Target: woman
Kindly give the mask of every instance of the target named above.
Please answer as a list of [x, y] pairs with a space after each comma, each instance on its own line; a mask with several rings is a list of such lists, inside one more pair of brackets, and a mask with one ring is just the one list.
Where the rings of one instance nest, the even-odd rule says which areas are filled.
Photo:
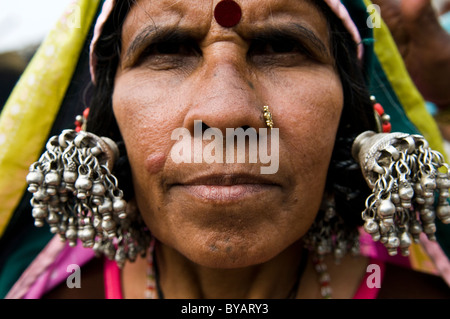
[[[74, 293], [79, 297], [101, 298], [109, 290], [126, 298], [352, 298], [361, 295], [368, 285], [366, 278], [368, 266], [374, 264], [381, 277], [385, 266], [381, 262], [347, 254], [359, 250], [358, 227], [373, 217], [361, 213], [370, 191], [352, 154], [352, 143], [361, 132], [388, 129], [385, 115], [377, 124], [362, 68], [364, 50], [356, 28], [338, 1], [313, 2], [304, 0], [265, 1], [159, 2], [143, 1], [106, 1], [91, 48], [91, 75], [95, 89], [85, 129], [95, 135], [67, 132], [49, 141], [47, 154], [29, 170], [32, 174], [45, 169], [45, 183], [28, 176], [37, 226], [46, 218], [53, 230], [74, 245], [78, 236], [85, 246], [116, 260], [124, 268], [120, 272], [106, 261], [106, 276], [116, 273], [115, 280], [101, 284], [103, 270], [97, 259], [88, 264], [82, 276], [93, 276], [81, 289], [71, 290], [64, 284], [43, 296], [64, 297]], [[210, 145], [205, 132], [222, 132], [224, 140], [230, 138], [225, 131], [238, 129], [259, 131], [256, 141], [278, 151], [278, 169], [270, 174], [261, 174], [262, 161], [250, 162], [250, 144], [243, 163], [238, 160], [207, 162], [204, 157], [196, 162], [198, 138], [203, 149]], [[429, 296], [448, 297], [448, 287], [437, 278], [411, 273], [406, 282], [415, 282]], [[403, 296], [397, 289], [405, 284], [395, 267], [388, 266], [379, 297]], [[73, 163], [79, 166], [70, 172], [85, 176], [89, 186], [80, 186], [79, 180], [62, 172]], [[181, 128], [194, 136], [194, 140], [174, 138], [173, 132]], [[119, 155], [112, 166], [115, 147], [95, 136], [105, 136], [117, 143]], [[74, 190], [73, 196], [62, 201], [61, 180], [65, 191]], [[59, 208], [66, 202], [74, 203], [72, 213]], [[174, 148], [181, 149], [183, 161], [174, 160]], [[390, 254], [395, 255], [397, 247], [386, 237]], [[370, 295], [377, 296], [379, 287], [376, 279]], [[92, 185], [101, 181], [105, 189], [97, 192]], [[39, 187], [46, 184], [47, 195], [39, 194]], [[58, 181], [50, 181], [50, 173], [58, 173]], [[396, 226], [381, 218], [380, 226]], [[382, 237], [393, 233], [380, 230]], [[55, 193], [60, 202], [52, 204]], [[269, 138], [264, 140], [262, 132], [268, 132]], [[61, 209], [52, 213], [50, 206]], [[230, 148], [224, 148], [227, 157]]]

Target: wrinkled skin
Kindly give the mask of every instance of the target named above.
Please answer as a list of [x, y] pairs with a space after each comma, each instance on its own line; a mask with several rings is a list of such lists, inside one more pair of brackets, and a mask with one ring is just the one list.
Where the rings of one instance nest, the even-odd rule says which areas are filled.
[[[250, 0], [241, 2], [243, 15], [239, 24], [232, 28], [224, 28], [215, 21], [212, 12], [217, 1], [142, 1], [133, 6], [124, 23], [122, 39], [122, 53], [116, 77], [113, 98], [113, 110], [126, 146], [130, 163], [138, 208], [150, 230], [161, 243], [159, 257], [165, 290], [170, 292], [170, 284], [165, 281], [180, 269], [176, 265], [184, 265], [183, 273], [195, 274], [203, 280], [202, 296], [210, 296], [203, 290], [220, 287], [216, 280], [226, 280], [223, 271], [237, 269], [252, 276], [232, 277], [237, 287], [243, 283], [254, 284], [256, 265], [270, 265], [271, 271], [286, 269], [283, 283], [289, 285], [295, 275], [301, 249], [297, 244], [312, 224], [321, 203], [328, 167], [343, 106], [343, 91], [330, 50], [329, 33], [326, 18], [310, 1], [288, 0]], [[220, 129], [225, 135], [226, 128], [252, 127], [257, 129], [266, 127], [262, 114], [263, 105], [270, 105], [275, 127], [279, 129], [279, 170], [273, 175], [260, 175], [260, 164], [239, 163], [229, 164], [184, 163], [176, 164], [169, 155], [176, 142], [170, 138], [172, 131], [183, 126], [193, 134], [195, 120], [201, 120], [207, 127]], [[261, 274], [268, 270], [260, 266]], [[277, 40], [281, 35], [284, 45]]]
[[[222, 28], [212, 17], [212, 2], [182, 1], [169, 6], [172, 2], [139, 1], [132, 9], [125, 22], [123, 30], [123, 52], [116, 78], [113, 99], [114, 112], [126, 145], [132, 170], [137, 202], [144, 219], [157, 238], [198, 263], [212, 267], [242, 267], [266, 261], [300, 238], [310, 226], [319, 207], [343, 102], [342, 88], [329, 51], [328, 32], [326, 21], [315, 7], [305, 1], [247, 1], [242, 4], [243, 17], [239, 25], [231, 29]], [[209, 175], [228, 176], [233, 185], [233, 175], [250, 174], [259, 179], [259, 164], [174, 164], [169, 153], [175, 142], [170, 137], [173, 130], [181, 126], [193, 131], [194, 120], [201, 120], [210, 127], [222, 129], [250, 126], [258, 129], [265, 126], [262, 116], [262, 105], [269, 105], [273, 114], [276, 127], [280, 129], [280, 169], [276, 174], [264, 176], [268, 184], [257, 190], [247, 186], [234, 197], [228, 194], [227, 186], [217, 188], [221, 198], [208, 195], [214, 186], [208, 185], [196, 193], [191, 188], [192, 180]], [[324, 46], [323, 51], [304, 37], [301, 44], [313, 53], [308, 57], [301, 48], [292, 47], [279, 54], [271, 43], [264, 43], [262, 48], [249, 50], [256, 29], [272, 30], [276, 27], [285, 27], [294, 23], [302, 25], [315, 35]], [[133, 42], [145, 28], [154, 24], [161, 29], [175, 27], [191, 34], [196, 43], [180, 44], [168, 54], [163, 45], [155, 46], [142, 55], [149, 44], [146, 40], [140, 41], [131, 54], [127, 54]], [[202, 181], [201, 184], [220, 184], [211, 177], [211, 181]]]

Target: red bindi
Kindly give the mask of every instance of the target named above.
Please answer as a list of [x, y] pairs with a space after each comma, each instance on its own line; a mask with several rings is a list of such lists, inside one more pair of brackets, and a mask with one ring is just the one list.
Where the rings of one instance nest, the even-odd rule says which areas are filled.
[[238, 24], [242, 16], [242, 12], [239, 4], [232, 0], [221, 0], [216, 6], [214, 12], [214, 16], [217, 23], [224, 27], [230, 28]]

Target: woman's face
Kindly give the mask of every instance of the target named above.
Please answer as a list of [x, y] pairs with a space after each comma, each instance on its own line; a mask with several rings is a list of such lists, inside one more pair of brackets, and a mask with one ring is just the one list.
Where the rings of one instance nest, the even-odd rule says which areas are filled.
[[[343, 92], [331, 52], [326, 18], [309, 0], [237, 0], [242, 10], [242, 19], [232, 28], [221, 27], [214, 18], [214, 9], [218, 1], [174, 0], [160, 1], [140, 0], [133, 6], [124, 23], [122, 38], [122, 50], [113, 93], [113, 109], [128, 152], [137, 203], [144, 220], [156, 238], [196, 263], [210, 267], [229, 268], [242, 267], [268, 261], [304, 235], [312, 224], [320, 205], [330, 159], [343, 104]], [[275, 128], [279, 129], [278, 155], [279, 167], [274, 174], [261, 174], [262, 163], [205, 163], [177, 163], [170, 152], [178, 141], [171, 138], [173, 130], [184, 128], [194, 135], [194, 121], [202, 121], [204, 128], [220, 128], [225, 140], [226, 128], [266, 128], [262, 110], [265, 105], [269, 105]], [[199, 142], [205, 147], [212, 141], [197, 139], [192, 145]], [[192, 159], [196, 155], [192, 146]]]

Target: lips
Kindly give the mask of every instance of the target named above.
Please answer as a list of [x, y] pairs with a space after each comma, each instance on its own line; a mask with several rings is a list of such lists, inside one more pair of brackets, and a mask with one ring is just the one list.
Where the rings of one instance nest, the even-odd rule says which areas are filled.
[[270, 179], [261, 176], [248, 174], [214, 174], [212, 175], [208, 175], [189, 178], [180, 183], [175, 183], [170, 186], [171, 190], [176, 191], [185, 192], [192, 196], [206, 201], [223, 202], [233, 202], [245, 199], [245, 198], [261, 194], [281, 187], [281, 185]]
[[267, 178], [261, 176], [248, 174], [211, 174], [209, 175], [196, 177], [188, 179], [180, 184], [187, 185], [208, 185], [225, 186], [229, 186], [247, 184], [266, 184], [268, 185], [277, 183]]

